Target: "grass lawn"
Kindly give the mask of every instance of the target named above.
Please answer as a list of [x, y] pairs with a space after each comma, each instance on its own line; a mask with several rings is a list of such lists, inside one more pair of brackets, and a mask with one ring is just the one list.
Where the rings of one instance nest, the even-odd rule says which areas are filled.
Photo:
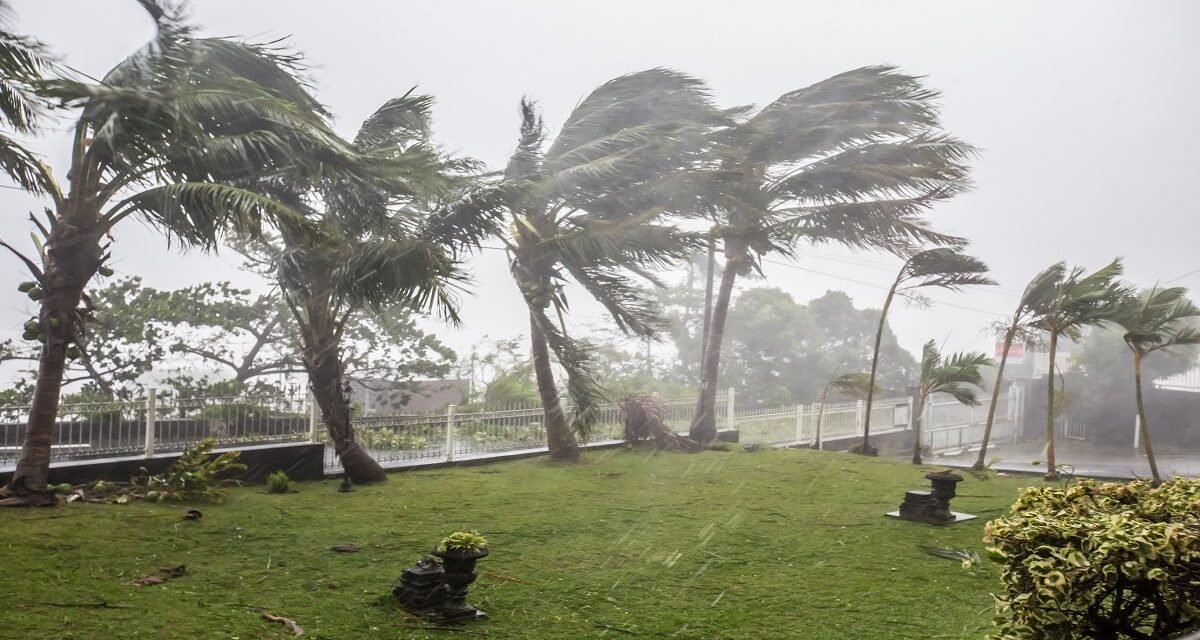
[[[922, 474], [933, 468], [835, 453], [800, 450], [687, 454], [613, 450], [593, 452], [579, 465], [561, 465], [538, 459], [394, 474], [388, 483], [338, 495], [336, 481], [302, 483], [297, 494], [267, 495], [261, 487], [236, 488], [223, 505], [198, 505], [205, 515], [198, 521], [182, 521], [183, 504], [72, 505], [40, 510], [0, 509], [0, 603], [0, 639], [51, 638], [289, 638], [284, 626], [259, 618], [257, 607], [293, 619], [313, 638], [629, 638], [732, 639], [983, 638], [991, 627], [991, 592], [999, 587], [997, 569], [988, 562], [971, 570], [919, 551], [920, 544], [983, 550], [983, 522], [1004, 512], [1029, 478], [965, 478], [953, 507], [983, 517], [943, 529], [883, 517], [897, 507], [906, 489], [928, 486]], [[492, 617], [456, 631], [433, 630], [389, 603], [389, 592], [399, 575], [449, 531], [472, 528], [488, 536], [492, 554], [481, 561], [469, 601]], [[186, 564], [187, 575], [161, 585], [134, 587], [130, 581], [167, 564]], [[346, 542], [361, 547], [359, 553], [334, 553], [328, 547]]]

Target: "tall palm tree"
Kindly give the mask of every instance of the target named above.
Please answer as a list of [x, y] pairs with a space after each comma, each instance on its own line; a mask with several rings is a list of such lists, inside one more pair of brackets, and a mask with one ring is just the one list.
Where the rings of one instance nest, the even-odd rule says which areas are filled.
[[345, 371], [341, 344], [348, 325], [358, 312], [382, 311], [386, 307], [435, 312], [454, 322], [458, 320], [454, 289], [465, 277], [456, 254], [492, 230], [487, 208], [474, 203], [470, 216], [447, 207], [431, 212], [439, 203], [454, 198], [466, 184], [466, 173], [474, 163], [448, 157], [430, 140], [432, 98], [411, 92], [386, 102], [364, 122], [349, 147], [361, 168], [342, 180], [329, 180], [300, 162], [293, 170], [251, 185], [305, 215], [309, 225], [287, 220], [279, 225], [280, 235], [245, 248], [275, 265], [282, 295], [298, 327], [301, 355], [317, 405], [346, 474], [357, 483], [387, 480], [387, 475], [367, 451], [357, 445], [348, 400], [344, 395]]
[[839, 375], [830, 380], [823, 388], [819, 396], [814, 440], [812, 444], [813, 448], [820, 448], [822, 441], [823, 420], [827, 399], [833, 391], [856, 399], [865, 399], [872, 389], [870, 379], [870, 374], [866, 372], [853, 372]]
[[1055, 284], [1063, 278], [1066, 270], [1066, 263], [1060, 262], [1049, 267], [1038, 274], [1028, 283], [1009, 322], [1002, 327], [1003, 339], [1002, 352], [996, 372], [996, 376], [978, 457], [971, 469], [982, 470], [986, 468], [986, 456], [993, 426], [1009, 350], [1014, 342], [1018, 340], [1027, 346], [1036, 341], [1035, 321], [1047, 307], [1053, 294]]
[[922, 418], [928, 397], [935, 393], [944, 393], [950, 395], [960, 403], [971, 406], [979, 406], [979, 402], [976, 393], [982, 382], [981, 368], [992, 364], [991, 359], [981, 352], [954, 353], [948, 358], [943, 358], [934, 341], [930, 340], [923, 346], [920, 378], [914, 406], [914, 444], [912, 462], [917, 465], [922, 464], [921, 449]]
[[958, 248], [936, 248], [915, 253], [904, 262], [888, 291], [881, 312], [875, 339], [867, 389], [862, 443], [851, 450], [866, 455], [875, 455], [877, 451], [869, 445], [870, 426], [875, 384], [881, 342], [889, 309], [896, 295], [920, 302], [927, 302], [919, 289], [939, 288], [958, 291], [967, 286], [997, 284], [985, 275], [989, 268], [979, 260], [963, 253]]
[[1081, 266], [1062, 271], [1061, 278], [1054, 280], [1052, 290], [1046, 293], [1047, 299], [1033, 322], [1033, 327], [1047, 334], [1049, 343], [1048, 363], [1046, 432], [1047, 442], [1046, 459], [1047, 467], [1046, 480], [1057, 480], [1060, 476], [1056, 462], [1054, 434], [1055, 376], [1057, 348], [1060, 336], [1074, 340], [1079, 338], [1084, 327], [1095, 326], [1112, 320], [1121, 305], [1121, 301], [1133, 293], [1129, 287], [1117, 280], [1124, 270], [1119, 258], [1089, 275]]
[[[62, 183], [44, 165], [38, 164], [39, 178], [50, 201], [43, 220], [30, 217], [37, 230], [38, 259], [18, 254], [37, 284], [27, 292], [40, 306], [39, 316], [26, 326], [42, 344], [38, 374], [22, 454], [7, 490], [14, 503], [43, 503], [52, 499], [46, 490], [50, 448], [65, 364], [72, 346], [86, 351], [90, 305], [84, 291], [96, 273], [109, 273], [109, 236], [126, 218], [139, 217], [181, 244], [211, 248], [227, 228], [253, 234], [266, 221], [291, 218], [296, 212], [264, 196], [229, 184], [230, 179], [291, 164], [299, 148], [313, 151], [325, 146], [325, 131], [290, 105], [296, 97], [296, 60], [269, 47], [194, 36], [172, 7], [141, 0], [159, 27], [154, 40], [110, 71], [100, 82], [60, 80], [42, 82], [39, 92], [81, 111], [74, 127], [70, 169]], [[331, 173], [337, 159], [325, 154]]]
[[[590, 369], [590, 344], [569, 337], [563, 320], [568, 305], [562, 286], [571, 279], [603, 305], [622, 331], [645, 337], [655, 334], [662, 326], [656, 307], [635, 284], [633, 274], [658, 284], [650, 271], [683, 260], [702, 246], [703, 238], [664, 222], [664, 213], [689, 207], [676, 184], [684, 179], [681, 170], [693, 163], [709, 129], [719, 119], [702, 84], [694, 78], [666, 69], [654, 69], [618, 77], [597, 88], [573, 110], [557, 137], [547, 144], [544, 123], [531, 102], [521, 102], [522, 125], [518, 145], [494, 191], [509, 218], [508, 233], [498, 234], [510, 256], [510, 269], [529, 310], [532, 359], [551, 457], [564, 461], [578, 458], [578, 435], [585, 438], [603, 390]], [[574, 416], [569, 424], [552, 373], [551, 351], [565, 370]]]
[[1144, 405], [1142, 383], [1142, 359], [1157, 351], [1169, 352], [1172, 347], [1200, 344], [1200, 332], [1195, 323], [1195, 318], [1200, 317], [1200, 308], [1185, 297], [1186, 289], [1179, 287], [1160, 289], [1157, 285], [1124, 300], [1113, 320], [1126, 330], [1123, 337], [1133, 355], [1135, 391], [1141, 439], [1144, 445], [1154, 482], [1160, 484], [1162, 480], [1156, 462]]
[[48, 170], [39, 158], [11, 136], [9, 132], [24, 135], [36, 134], [47, 105], [44, 98], [36, 93], [35, 86], [52, 67], [52, 59], [45, 45], [31, 38], [14, 33], [11, 29], [12, 10], [7, 1], [0, 1], [0, 169], [25, 190], [37, 194], [45, 194], [49, 187], [46, 181]]
[[716, 438], [715, 407], [721, 346], [735, 279], [759, 268], [762, 257], [773, 251], [787, 257], [802, 243], [837, 242], [851, 247], [881, 249], [905, 255], [912, 246], [959, 244], [960, 240], [931, 230], [922, 216], [929, 208], [969, 188], [967, 161], [973, 153], [972, 147], [942, 132], [935, 100], [939, 94], [923, 86], [921, 80], [890, 67], [864, 67], [785, 94], [756, 113], [744, 110], [736, 126], [718, 132], [704, 168], [693, 173], [694, 188], [702, 205], [718, 224], [715, 233], [722, 240], [725, 265], [713, 310], [703, 362], [700, 392], [689, 436], [703, 442]]

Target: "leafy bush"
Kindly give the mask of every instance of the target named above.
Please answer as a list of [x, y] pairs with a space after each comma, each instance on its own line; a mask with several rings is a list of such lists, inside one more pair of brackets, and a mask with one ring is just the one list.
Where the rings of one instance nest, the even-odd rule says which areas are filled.
[[373, 448], [404, 450], [426, 449], [430, 444], [427, 438], [416, 434], [397, 432], [384, 429], [359, 429], [356, 435], [358, 443], [364, 447]]
[[169, 499], [176, 500], [209, 500], [220, 501], [227, 493], [220, 488], [229, 484], [237, 484], [237, 481], [219, 477], [226, 472], [246, 469], [245, 465], [238, 462], [239, 452], [226, 452], [210, 459], [210, 455], [216, 444], [214, 439], [208, 438], [187, 449], [168, 471], [160, 475], [150, 475], [135, 479], [134, 484], [143, 490], [146, 499], [157, 501]]
[[477, 531], [471, 530], [469, 531], [460, 531], [454, 532], [442, 539], [437, 548], [438, 552], [443, 553], [448, 550], [465, 551], [477, 551], [487, 547], [487, 539]]
[[287, 474], [282, 470], [278, 470], [268, 475], [266, 483], [268, 493], [277, 494], [281, 494], [289, 492], [291, 487], [291, 481]]
[[984, 535], [994, 559], [1001, 564], [1005, 594], [996, 597], [1000, 640], [1142, 639], [1163, 638], [1200, 626], [1200, 480], [1177, 479], [1156, 488], [1141, 480], [1127, 484], [1099, 484], [1085, 480], [1067, 488], [1033, 487], [1023, 491], [1008, 515], [987, 524]]

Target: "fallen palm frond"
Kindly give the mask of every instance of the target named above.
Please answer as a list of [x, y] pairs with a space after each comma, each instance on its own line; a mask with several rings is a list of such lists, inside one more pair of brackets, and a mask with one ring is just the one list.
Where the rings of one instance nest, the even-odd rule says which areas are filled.
[[624, 424], [624, 440], [629, 444], [653, 439], [660, 448], [675, 451], [697, 452], [703, 448], [701, 444], [676, 433], [666, 425], [668, 404], [657, 394], [632, 394], [622, 399], [619, 404], [620, 414]]

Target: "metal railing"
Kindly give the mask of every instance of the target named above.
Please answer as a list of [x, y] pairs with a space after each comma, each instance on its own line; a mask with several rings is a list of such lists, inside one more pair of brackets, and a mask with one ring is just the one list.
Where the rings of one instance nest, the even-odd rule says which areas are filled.
[[[312, 425], [307, 399], [276, 395], [228, 397], [179, 398], [163, 396], [151, 390], [146, 398], [141, 400], [61, 404], [51, 436], [51, 461], [73, 460], [136, 455], [153, 456], [157, 452], [178, 452], [206, 438], [214, 438], [220, 447], [309, 440]], [[12, 465], [18, 457], [25, 438], [26, 426], [31, 406], [0, 406], [0, 466]]]
[[[311, 398], [282, 395], [185, 398], [164, 396], [151, 391], [147, 398], [135, 401], [62, 404], [52, 437], [51, 460], [56, 461], [178, 452], [210, 436], [222, 447], [288, 442], [325, 443], [325, 466], [332, 471], [340, 466]], [[541, 406], [531, 405], [467, 411], [453, 405], [440, 412], [355, 418], [356, 441], [383, 465], [391, 467], [545, 451], [546, 436]], [[734, 388], [717, 397], [717, 427], [738, 429], [741, 442], [778, 445], [818, 443], [862, 436], [865, 406], [863, 401], [817, 403], [766, 407], [738, 406]], [[945, 398], [934, 398], [925, 409], [923, 442], [935, 452], [964, 447], [979, 442], [985, 411], [964, 406]], [[0, 467], [11, 466], [19, 456], [30, 406], [0, 407]], [[876, 400], [872, 412], [872, 433], [885, 433], [911, 427], [911, 401], [908, 397]], [[601, 405], [588, 442], [595, 443], [617, 442], [623, 438], [623, 425], [618, 404]], [[667, 401], [667, 426], [684, 432], [692, 420], [695, 400], [690, 398]], [[1010, 396], [1002, 396], [995, 438], [1009, 433], [1001, 423], [1012, 424], [1015, 405]]]
[[[495, 409], [465, 411], [453, 404], [443, 412], [358, 418], [354, 423], [356, 440], [378, 462], [384, 467], [443, 462], [543, 451], [547, 449], [543, 410], [540, 405], [529, 404]], [[618, 404], [610, 403], [600, 406], [588, 440], [592, 444], [619, 442], [623, 439], [624, 427]], [[667, 400], [667, 424], [676, 429], [685, 429], [691, 423], [695, 399]], [[327, 447], [325, 465], [331, 470], [340, 466], [331, 447]], [[717, 396], [717, 415], [727, 414], [728, 396]], [[571, 408], [565, 402], [563, 408], [569, 419]]]

